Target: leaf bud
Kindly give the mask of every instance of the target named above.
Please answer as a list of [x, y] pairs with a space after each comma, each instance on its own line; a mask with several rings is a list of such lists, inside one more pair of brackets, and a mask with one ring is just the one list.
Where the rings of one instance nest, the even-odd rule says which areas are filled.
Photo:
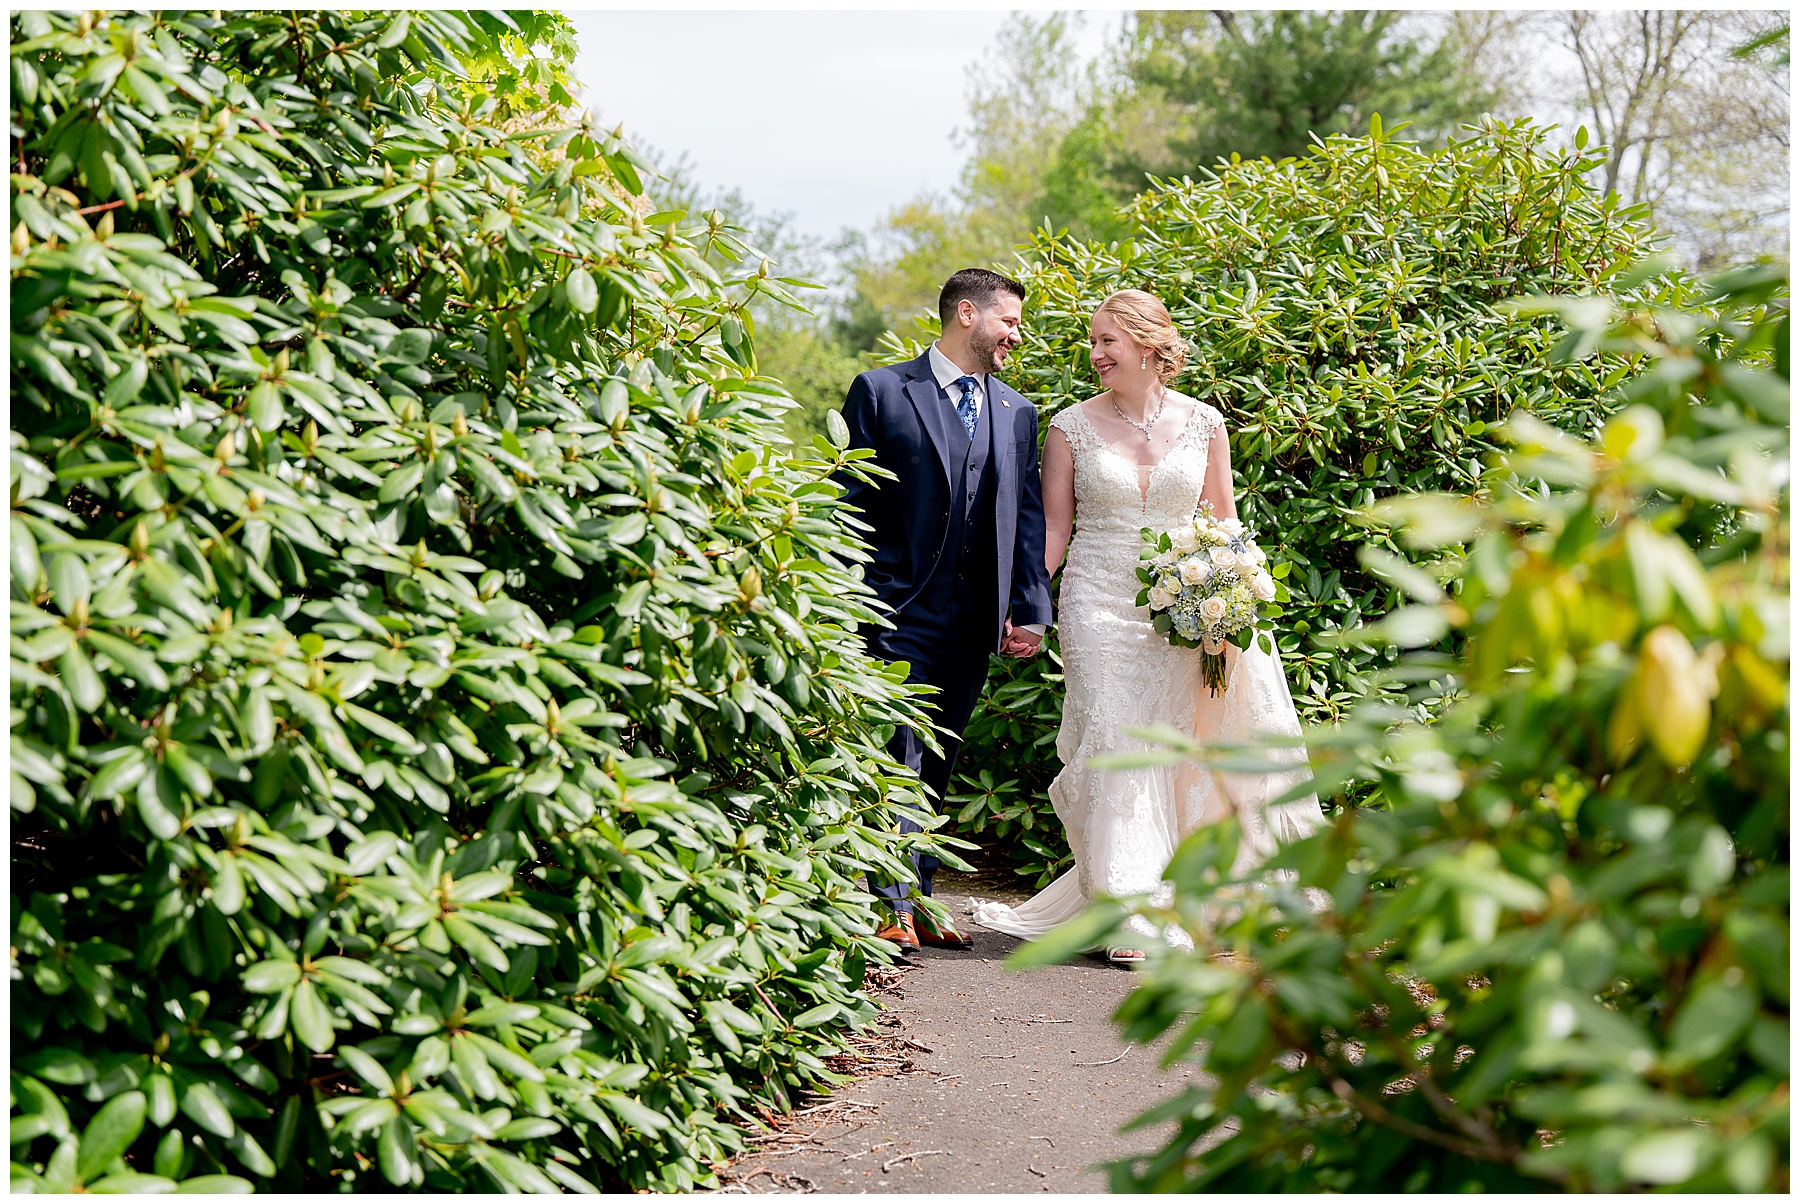
[[22, 219], [14, 230], [12, 236], [12, 252], [17, 255], [23, 255], [27, 253], [30, 247], [30, 235], [26, 225]]
[[451, 426], [453, 434], [458, 438], [466, 437], [469, 433], [469, 428], [463, 412], [459, 408], [453, 416]]
[[253, 488], [249, 493], [246, 500], [246, 508], [252, 512], [260, 510], [266, 502], [266, 494], [259, 488]]
[[147, 524], [144, 520], [140, 519], [134, 526], [129, 539], [129, 546], [134, 559], [144, 559], [148, 554], [150, 543], [150, 536]]
[[758, 568], [753, 564], [743, 572], [740, 578], [740, 598], [747, 604], [753, 602], [762, 592], [762, 580]]
[[110, 239], [115, 231], [114, 213], [111, 209], [104, 213], [95, 227], [94, 231], [96, 239], [103, 242]]
[[228, 462], [235, 453], [235, 439], [234, 432], [228, 430], [220, 439], [215, 448], [214, 458], [222, 464]]
[[302, 449], [309, 457], [313, 455], [318, 443], [319, 431], [316, 421], [309, 420], [302, 432]]
[[272, 362], [270, 374], [271, 378], [280, 378], [288, 372], [290, 361], [290, 353], [288, 348], [284, 346], [277, 353]]

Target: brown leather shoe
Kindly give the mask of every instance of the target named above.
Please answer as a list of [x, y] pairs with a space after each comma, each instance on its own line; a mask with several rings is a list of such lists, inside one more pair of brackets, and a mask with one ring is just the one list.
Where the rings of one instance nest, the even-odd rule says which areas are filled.
[[915, 925], [913, 916], [909, 911], [895, 914], [894, 922], [876, 933], [877, 938], [897, 944], [903, 953], [917, 952], [920, 948], [920, 942]]
[[916, 931], [921, 944], [936, 947], [964, 950], [972, 949], [972, 940], [952, 927], [940, 929], [929, 916], [922, 915], [917, 918]]

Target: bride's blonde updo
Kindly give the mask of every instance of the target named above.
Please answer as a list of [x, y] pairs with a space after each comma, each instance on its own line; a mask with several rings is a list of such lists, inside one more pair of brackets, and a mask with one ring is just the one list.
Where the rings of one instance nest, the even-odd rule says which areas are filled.
[[1182, 371], [1186, 364], [1187, 352], [1185, 343], [1175, 330], [1170, 313], [1162, 301], [1150, 293], [1135, 289], [1125, 289], [1113, 293], [1100, 303], [1097, 312], [1106, 312], [1131, 339], [1147, 352], [1160, 381], [1166, 383]]

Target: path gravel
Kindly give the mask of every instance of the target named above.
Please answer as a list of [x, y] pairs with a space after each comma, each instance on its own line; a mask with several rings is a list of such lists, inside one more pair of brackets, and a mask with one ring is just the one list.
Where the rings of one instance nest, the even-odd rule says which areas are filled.
[[[1106, 1161], [1156, 1149], [1168, 1130], [1163, 1126], [1120, 1135], [1118, 1126], [1176, 1092], [1195, 1071], [1191, 1064], [1159, 1071], [1153, 1051], [1126, 1047], [1108, 1018], [1132, 988], [1132, 973], [1095, 958], [1032, 971], [1011, 971], [1001, 964], [1018, 940], [972, 927], [973, 950], [924, 950], [901, 980], [899, 995], [880, 996], [888, 1009], [882, 1031], [908, 1040], [913, 1071], [856, 1082], [835, 1095], [868, 1106], [823, 1109], [816, 1130], [803, 1117], [785, 1122], [790, 1134], [813, 1134], [742, 1158], [721, 1177], [731, 1191], [1079, 1193], [1107, 1191]], [[967, 879], [940, 877], [938, 895], [960, 916], [970, 884]], [[975, 887], [984, 898], [1005, 897], [984, 882]]]

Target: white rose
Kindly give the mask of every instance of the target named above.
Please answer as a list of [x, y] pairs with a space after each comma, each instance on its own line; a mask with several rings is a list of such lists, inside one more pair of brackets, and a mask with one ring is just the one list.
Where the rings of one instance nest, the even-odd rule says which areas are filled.
[[1215, 568], [1223, 570], [1230, 570], [1237, 566], [1236, 554], [1227, 547], [1219, 547], [1213, 549], [1210, 553], [1211, 560]]
[[1210, 565], [1197, 557], [1183, 562], [1180, 567], [1180, 576], [1183, 583], [1190, 585], [1201, 585], [1211, 576], [1212, 570]]
[[1218, 525], [1229, 537], [1234, 539], [1243, 534], [1244, 530], [1243, 522], [1234, 517], [1219, 520]]
[[1252, 564], [1259, 567], [1267, 563], [1267, 555], [1260, 547], [1253, 544], [1244, 555], [1247, 560]]
[[1180, 557], [1180, 553], [1172, 550], [1160, 553], [1153, 558], [1152, 565], [1157, 568], [1165, 568], [1175, 563]]
[[1209, 622], [1215, 622], [1224, 617], [1228, 606], [1222, 597], [1214, 596], [1201, 601], [1199, 612], [1202, 618]]
[[1265, 572], [1256, 572], [1252, 582], [1252, 588], [1255, 595], [1260, 601], [1266, 602], [1273, 601], [1276, 595], [1274, 579]]
[[1174, 601], [1174, 595], [1157, 586], [1152, 586], [1149, 591], [1149, 606], [1154, 611], [1160, 611], [1168, 609]]
[[1198, 545], [1198, 539], [1194, 530], [1190, 524], [1179, 528], [1169, 533], [1174, 549], [1183, 553], [1192, 552]]

